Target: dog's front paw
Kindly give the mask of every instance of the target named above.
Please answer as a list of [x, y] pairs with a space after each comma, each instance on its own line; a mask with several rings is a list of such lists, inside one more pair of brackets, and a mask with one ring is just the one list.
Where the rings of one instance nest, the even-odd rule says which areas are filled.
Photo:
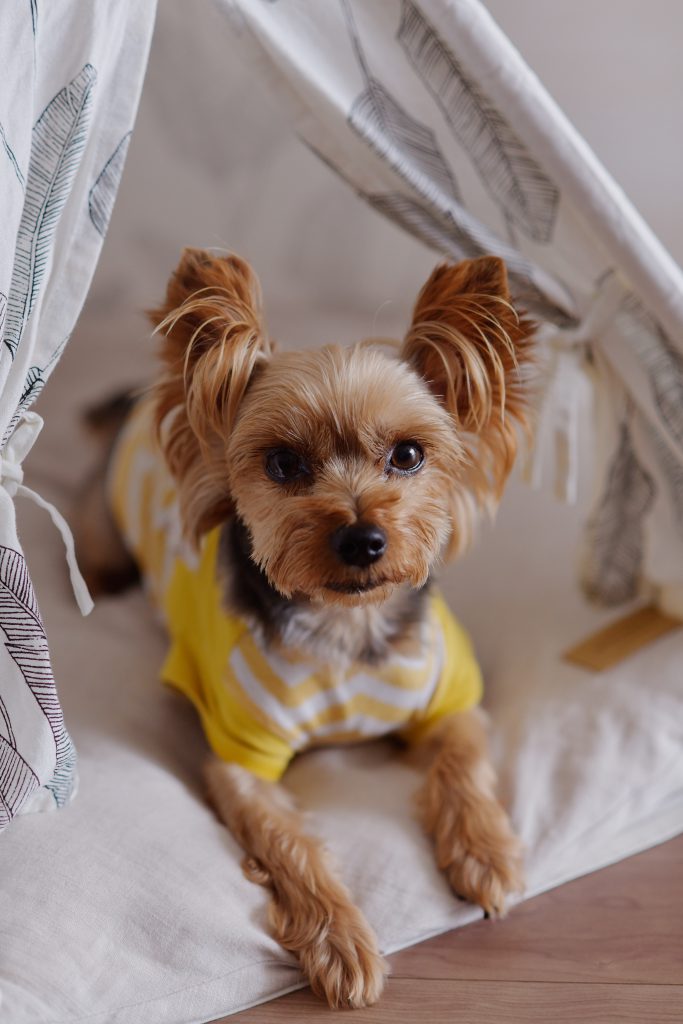
[[328, 933], [300, 953], [300, 960], [315, 993], [324, 998], [332, 1008], [358, 1008], [374, 1004], [382, 994], [388, 967], [379, 953], [374, 934], [359, 912], [352, 908], [353, 914], [345, 910], [336, 914], [330, 923]]
[[296, 954], [314, 992], [328, 1003], [331, 1008], [359, 1008], [371, 1005], [377, 1001], [383, 990], [387, 971], [386, 962], [378, 951], [375, 935], [361, 913], [351, 902], [327, 904], [322, 900], [315, 900], [297, 908], [295, 915], [281, 915], [282, 907], [275, 903], [272, 909], [274, 931], [281, 944]]
[[512, 893], [521, 893], [524, 887], [522, 845], [513, 832], [507, 816], [501, 806], [495, 800], [487, 799], [461, 806], [451, 818], [448, 827], [440, 829], [436, 837], [437, 862], [446, 875], [456, 895], [481, 906], [489, 917], [504, 916], [506, 897]]

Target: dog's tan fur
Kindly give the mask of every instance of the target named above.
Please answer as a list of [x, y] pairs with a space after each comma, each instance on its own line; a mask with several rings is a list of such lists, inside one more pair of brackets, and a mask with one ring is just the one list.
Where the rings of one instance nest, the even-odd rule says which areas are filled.
[[319, 840], [305, 833], [300, 815], [281, 786], [259, 780], [242, 768], [213, 760], [206, 767], [206, 778], [212, 801], [222, 819], [247, 853], [243, 866], [248, 879], [270, 888], [272, 896], [269, 916], [273, 934], [282, 946], [295, 954], [314, 991], [335, 1008], [368, 1006], [379, 997], [384, 984], [386, 966], [378, 950], [375, 936], [332, 867], [327, 853]]
[[[249, 529], [253, 560], [277, 592], [297, 608], [273, 642], [351, 661], [369, 644], [376, 652], [410, 642], [410, 631], [394, 628], [444, 552], [459, 553], [470, 540], [477, 511], [495, 505], [516, 455], [518, 427], [528, 428], [526, 370], [530, 364], [533, 325], [511, 307], [504, 264], [490, 257], [437, 268], [418, 297], [408, 334], [397, 355], [363, 344], [347, 349], [330, 346], [316, 352], [276, 352], [263, 326], [258, 283], [248, 265], [236, 257], [217, 257], [198, 250], [186, 250], [161, 308], [150, 315], [164, 336], [162, 354], [165, 370], [154, 391], [159, 440], [178, 487], [185, 531], [193, 540], [236, 515]], [[338, 877], [319, 841], [305, 833], [300, 815], [281, 786], [261, 781], [238, 766], [211, 761], [205, 774], [213, 804], [245, 851], [247, 876], [271, 889], [271, 928], [282, 945], [296, 954], [314, 989], [333, 1006], [368, 1006], [380, 996], [386, 971], [373, 934]], [[503, 913], [506, 895], [522, 886], [520, 847], [494, 794], [495, 777], [487, 755], [485, 729], [477, 711], [446, 718], [424, 741], [432, 759], [419, 802], [425, 830], [433, 838], [437, 861], [455, 892], [495, 915]], [[390, 539], [385, 556], [363, 569], [340, 564], [329, 542], [335, 529], [361, 521], [379, 525]], [[305, 478], [278, 489], [263, 470], [267, 451], [281, 445], [300, 453], [312, 471]], [[417, 440], [425, 453], [424, 465], [408, 478], [388, 471], [387, 455], [400, 440]]]
[[419, 806], [424, 827], [434, 841], [437, 864], [445, 873], [454, 891], [459, 895], [483, 907], [489, 916], [499, 916], [504, 912], [506, 895], [511, 892], [520, 892], [523, 887], [521, 844], [512, 831], [506, 814], [495, 797], [496, 776], [487, 754], [486, 733], [482, 716], [477, 710], [448, 717], [425, 740], [434, 750], [426, 781], [419, 797]]

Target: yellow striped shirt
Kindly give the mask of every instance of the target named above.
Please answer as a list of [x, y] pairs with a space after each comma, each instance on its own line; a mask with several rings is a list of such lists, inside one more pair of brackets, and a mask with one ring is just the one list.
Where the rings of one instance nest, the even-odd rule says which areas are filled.
[[431, 596], [418, 655], [411, 657], [395, 653], [378, 666], [356, 663], [344, 670], [265, 645], [245, 620], [226, 611], [216, 569], [219, 529], [208, 532], [196, 553], [182, 537], [175, 487], [154, 441], [149, 404], [141, 401], [124, 430], [113, 458], [110, 482], [113, 511], [118, 524], [143, 573], [145, 582], [170, 634], [170, 649], [161, 672], [164, 680], [185, 694], [197, 707], [211, 748], [224, 760], [240, 764], [265, 779], [278, 780], [296, 752], [315, 746], [352, 742], [396, 732], [410, 742], [416, 741], [441, 717], [474, 706], [481, 698], [481, 675], [468, 637], [439, 596]]

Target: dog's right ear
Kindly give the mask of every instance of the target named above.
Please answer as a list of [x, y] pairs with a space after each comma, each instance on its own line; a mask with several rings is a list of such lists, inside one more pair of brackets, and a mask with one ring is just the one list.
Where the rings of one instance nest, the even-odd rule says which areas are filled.
[[226, 440], [234, 425], [242, 398], [258, 366], [267, 360], [271, 347], [262, 324], [259, 282], [248, 264], [235, 255], [218, 256], [203, 250], [187, 248], [169, 282], [164, 305], [148, 314], [159, 332], [165, 335], [161, 355], [167, 370], [155, 389], [157, 427], [161, 446], [170, 469], [178, 484], [182, 517], [186, 534], [194, 540], [226, 518], [232, 510], [225, 459]]

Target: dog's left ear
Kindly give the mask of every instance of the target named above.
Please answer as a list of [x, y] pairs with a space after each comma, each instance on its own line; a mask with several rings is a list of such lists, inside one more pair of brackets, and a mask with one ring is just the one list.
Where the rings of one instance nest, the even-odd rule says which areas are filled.
[[470, 456], [472, 485], [481, 504], [498, 499], [514, 461], [517, 449], [516, 424], [528, 429], [528, 365], [532, 359], [532, 337], [535, 325], [511, 306], [505, 263], [498, 257], [482, 257], [436, 268], [418, 296], [411, 325], [402, 348], [402, 358], [414, 368], [449, 412]]

